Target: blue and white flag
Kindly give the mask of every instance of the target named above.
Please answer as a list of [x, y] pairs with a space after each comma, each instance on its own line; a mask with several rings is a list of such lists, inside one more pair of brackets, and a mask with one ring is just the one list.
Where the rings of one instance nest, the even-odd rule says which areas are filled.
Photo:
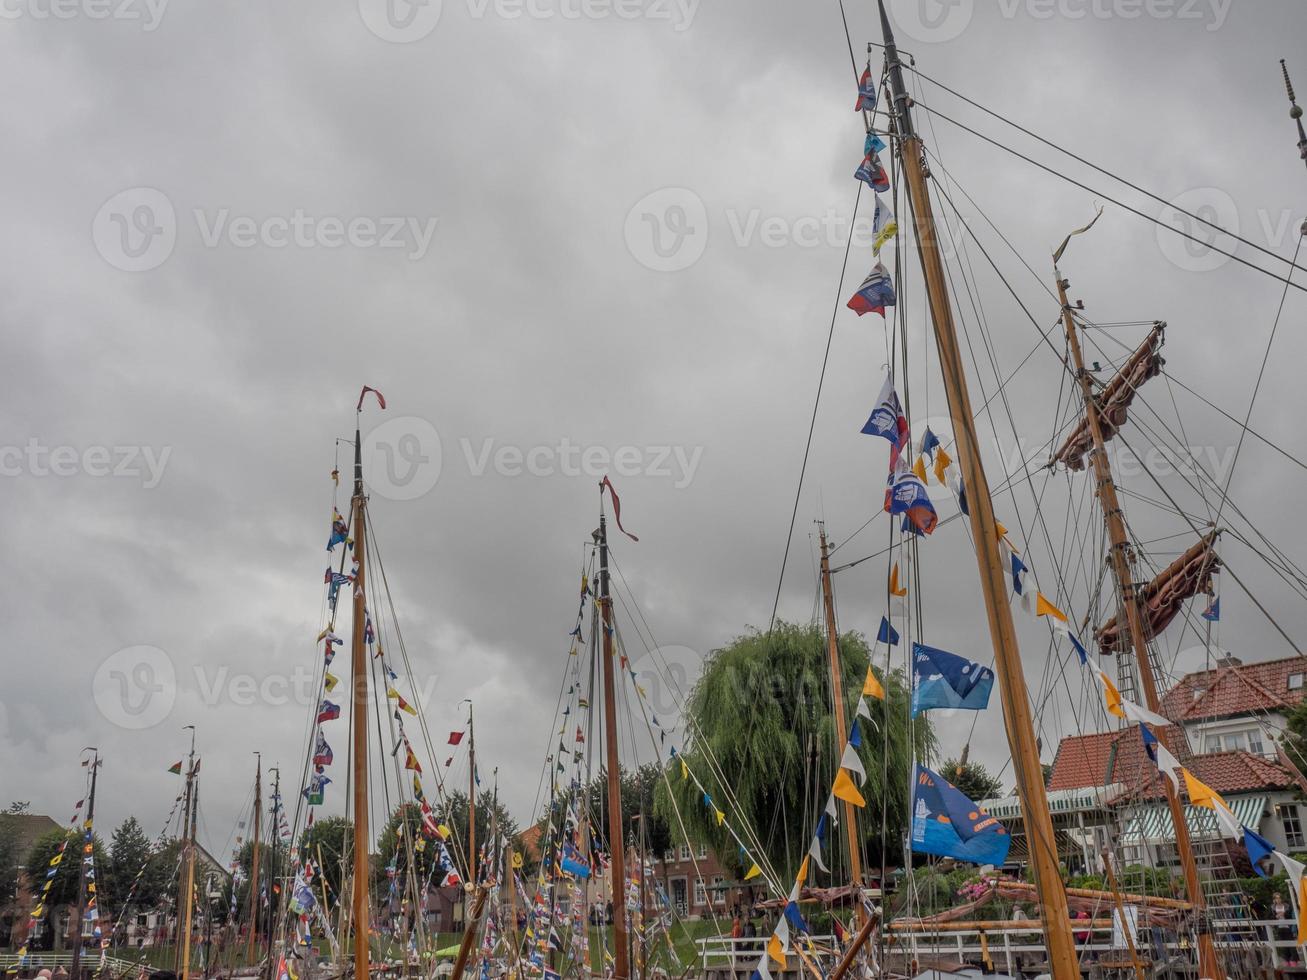
[[1201, 617], [1205, 620], [1211, 622], [1218, 622], [1220, 618], [1219, 597], [1214, 597], [1210, 600], [1206, 609], [1201, 613]]
[[935, 708], [956, 708], [968, 710], [983, 710], [987, 708], [994, 681], [994, 674], [992, 670], [977, 663], [947, 652], [919, 643], [913, 643], [913, 664], [911, 716], [915, 718], [924, 710]]
[[[868, 152], [855, 173], [855, 178], [869, 185], [874, 192], [888, 191], [890, 185], [888, 176], [876, 152]], [[873, 135], [869, 134], [869, 142]]]
[[858, 96], [855, 111], [873, 111], [876, 105], [877, 97], [877, 79], [873, 76], [870, 65], [865, 69], [860, 78]]
[[1011, 843], [1011, 836], [997, 819], [989, 815], [973, 801], [942, 777], [918, 764], [914, 771], [912, 804], [911, 847], [913, 851], [985, 865], [1001, 866], [1006, 860]]
[[848, 308], [854, 310], [860, 316], [870, 313], [877, 313], [884, 316], [886, 308], [896, 305], [896, 296], [890, 275], [883, 265], [878, 261], [847, 304]]
[[892, 472], [902, 451], [908, 442], [909, 427], [891, 377], [887, 376], [878, 397], [877, 402], [868, 419], [861, 429], [861, 433], [884, 438], [891, 443], [890, 468]]
[[913, 530], [922, 534], [931, 534], [938, 523], [937, 514], [924, 483], [900, 461], [892, 475], [892, 485], [887, 489], [885, 509], [892, 515], [905, 514], [904, 530]]

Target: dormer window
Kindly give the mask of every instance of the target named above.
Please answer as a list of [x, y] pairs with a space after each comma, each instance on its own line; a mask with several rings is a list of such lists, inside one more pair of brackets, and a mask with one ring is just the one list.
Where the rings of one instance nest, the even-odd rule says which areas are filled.
[[1289, 673], [1287, 680], [1287, 690], [1301, 690], [1304, 686], [1304, 679], [1306, 675], [1303, 672]]

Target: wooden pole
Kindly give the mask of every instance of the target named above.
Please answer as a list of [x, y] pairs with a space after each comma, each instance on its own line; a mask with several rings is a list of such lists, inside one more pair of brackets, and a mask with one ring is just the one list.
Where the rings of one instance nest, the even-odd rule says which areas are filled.
[[195, 830], [197, 822], [197, 796], [195, 782], [194, 759], [192, 750], [187, 780], [187, 794], [189, 802], [189, 825], [186, 833], [184, 846], [185, 864], [185, 883], [181, 896], [184, 903], [182, 909], [182, 949], [180, 971], [181, 980], [188, 980], [190, 974], [191, 936], [193, 908], [195, 860]]
[[475, 902], [472, 914], [465, 923], [465, 927], [459, 950], [451, 976], [451, 980], [461, 980], [467, 965], [470, 954], [476, 938], [477, 928], [484, 910], [488, 889], [480, 885], [476, 890]]
[[365, 578], [366, 502], [363, 485], [360, 434], [356, 425], [355, 456], [355, 474], [351, 526], [354, 542], [354, 561], [358, 570], [353, 584], [352, 641], [352, 807], [354, 816], [352, 906], [354, 980], [366, 980], [369, 976], [369, 868], [368, 741], [367, 731], [368, 685], [367, 676]]
[[249, 931], [246, 960], [251, 964], [255, 963], [255, 949], [259, 918], [258, 902], [261, 853], [261, 812], [262, 808], [261, 785], [261, 755], [256, 752], [258, 759], [256, 766], [256, 785], [254, 802], [252, 848], [251, 857], [251, 873], [248, 905], [249, 917]]
[[[1055, 263], [1054, 270], [1065, 330], [1083, 400], [1093, 447], [1089, 454], [1096, 480], [1096, 493], [1102, 509], [1111, 545], [1110, 556], [1135, 656], [1140, 683], [1148, 710], [1160, 713], [1160, 699], [1148, 652], [1141, 611], [1128, 560], [1129, 541], [1106, 450], [1099, 410], [1092, 391], [1090, 374], [1086, 371], [1074, 317], [1067, 296], [1069, 281], [1063, 277]], [[1224, 980], [1225, 974], [1217, 956], [1205, 910], [1205, 901], [1181, 801], [1171, 780], [1164, 778], [1162, 782], [1174, 827], [1176, 844], [1188, 897], [1194, 909], [1198, 932], [1199, 976], [1213, 980]], [[1158, 730], [1157, 737], [1165, 742], [1164, 733]]]
[[[837, 753], [842, 753], [848, 741], [846, 709], [842, 683], [842, 671], [839, 653], [828, 544], [824, 523], [820, 523], [819, 528], [821, 558], [820, 563], [821, 582], [825, 614], [831, 691], [837, 739]], [[851, 882], [855, 890], [855, 896], [860, 896], [862, 884], [861, 847], [858, 837], [857, 809], [845, 799], [843, 804], [850, 859]], [[856, 924], [861, 914], [861, 901], [855, 901], [852, 921]], [[839, 765], [838, 754], [835, 765]]]
[[880, 921], [879, 913], [874, 913], [867, 916], [835, 969], [828, 980], [841, 980], [852, 965], [856, 957], [869, 938]]
[[599, 602], [601, 614], [603, 687], [604, 691], [608, 818], [610, 863], [609, 870], [610, 899], [613, 905], [613, 924], [614, 980], [630, 980], [627, 931], [624, 912], [624, 901], [619, 901], [619, 889], [625, 889], [625, 850], [619, 763], [614, 668], [613, 619], [610, 590], [606, 517], [601, 513], [598, 541], [600, 553]]
[[469, 700], [469, 764], [468, 825], [468, 884], [475, 886], [478, 879], [478, 857], [476, 847], [476, 829], [475, 820], [476, 798], [476, 775], [475, 742], [473, 714], [473, 705]]
[[891, 111], [914, 219], [919, 257], [924, 274], [940, 364], [954, 428], [960, 466], [969, 505], [971, 527], [1001, 695], [1004, 721], [1030, 844], [1031, 866], [1043, 909], [1042, 921], [1049, 954], [1050, 972], [1056, 980], [1079, 980], [1080, 974], [1066, 896], [1060, 874], [1054, 834], [1020, 654], [1007, 593], [1006, 569], [999, 547], [998, 532], [957, 337], [923, 163], [924, 147], [912, 128], [910, 103], [884, 1], [878, 0], [893, 100]]
[[1109, 849], [1104, 848], [1101, 854], [1108, 883], [1112, 892], [1117, 913], [1120, 919], [1122, 931], [1125, 937], [1131, 961], [1138, 980], [1145, 980], [1145, 972], [1139, 959], [1132, 930], [1126, 916], [1125, 907], [1119, 892], [1116, 879], [1111, 861]]
[[88, 857], [93, 857], [93, 852], [88, 855], [88, 849], [93, 849], [93, 826], [97, 776], [100, 763], [97, 750], [90, 761], [91, 770], [90, 787], [87, 803], [87, 811], [83, 826], [83, 841], [79, 843], [78, 851], [79, 865], [79, 881], [76, 905], [74, 941], [71, 956], [70, 975], [73, 980], [80, 980], [80, 969], [83, 941], [82, 932], [87, 902], [87, 884], [86, 871]]

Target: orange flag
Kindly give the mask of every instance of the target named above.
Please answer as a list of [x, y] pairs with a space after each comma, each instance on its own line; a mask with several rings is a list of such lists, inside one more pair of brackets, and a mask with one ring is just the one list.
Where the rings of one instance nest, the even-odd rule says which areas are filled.
[[833, 786], [833, 792], [835, 796], [860, 808], [866, 806], [866, 801], [846, 770], [841, 768], [838, 773]]
[[864, 696], [873, 697], [883, 701], [886, 700], [886, 693], [881, 683], [876, 677], [869, 665], [862, 692]]
[[907, 595], [907, 591], [906, 587], [900, 587], [899, 582], [899, 569], [897, 561], [892, 568], [890, 577], [889, 588], [891, 595], [898, 597], [902, 597]]
[[1037, 594], [1036, 616], [1039, 617], [1049, 615], [1064, 623], [1067, 623], [1067, 616], [1044, 597], [1041, 592]]

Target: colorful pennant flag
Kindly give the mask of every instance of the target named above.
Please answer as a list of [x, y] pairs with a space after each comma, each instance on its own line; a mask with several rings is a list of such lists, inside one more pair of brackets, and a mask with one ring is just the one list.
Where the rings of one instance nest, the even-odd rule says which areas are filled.
[[934, 772], [918, 764], [913, 779], [911, 846], [913, 851], [985, 865], [1000, 866], [1005, 863], [1011, 843], [1011, 837], [999, 821], [988, 814], [958, 789]]
[[860, 316], [870, 313], [877, 313], [884, 317], [886, 308], [896, 306], [896, 298], [891, 277], [883, 265], [878, 261], [846, 305]]
[[911, 715], [915, 718], [924, 710], [932, 708], [956, 708], [968, 710], [983, 710], [987, 708], [994, 681], [993, 671], [977, 663], [947, 652], [918, 643], [913, 643], [913, 665]]

